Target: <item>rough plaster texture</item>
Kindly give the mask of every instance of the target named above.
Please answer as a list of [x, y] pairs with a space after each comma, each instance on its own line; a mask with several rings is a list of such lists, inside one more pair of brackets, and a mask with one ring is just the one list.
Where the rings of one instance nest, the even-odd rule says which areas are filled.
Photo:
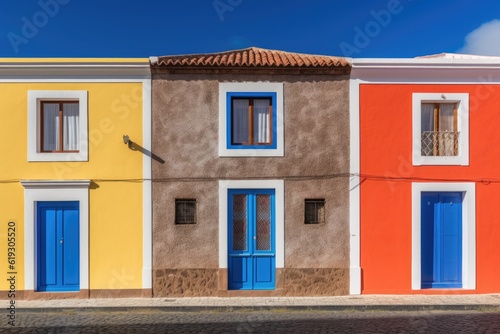
[[[218, 203], [217, 196], [218, 183], [214, 181], [207, 182], [165, 182], [155, 183], [153, 189], [153, 214], [154, 218], [153, 227], [153, 269], [179, 268], [218, 268]], [[175, 199], [176, 199], [197, 199], [197, 224], [181, 225], [175, 225]]]
[[[349, 268], [349, 240], [348, 199], [345, 195], [347, 191], [347, 181], [345, 177], [332, 178], [334, 179], [316, 180], [291, 181], [285, 182], [285, 268]], [[304, 202], [305, 198], [325, 198], [325, 224], [304, 224]]]
[[[299, 281], [315, 282], [324, 272], [337, 291], [348, 293], [348, 274], [338, 274], [349, 269], [349, 157], [349, 76], [304, 75], [158, 74], [154, 74], [152, 98], [153, 118], [153, 153], [163, 159], [165, 163], [153, 162], [153, 268], [164, 273], [168, 270], [197, 269], [218, 269], [218, 179], [259, 179], [272, 178], [285, 180], [285, 267], [306, 271], [300, 275], [296, 272], [290, 273], [293, 293], [300, 294]], [[218, 82], [242, 82], [247, 81], [284, 82], [284, 115], [285, 157], [218, 157]], [[174, 223], [174, 204], [176, 198], [195, 198], [197, 202], [198, 224], [178, 227]], [[304, 225], [304, 200], [310, 198], [324, 198], [326, 202], [326, 224]], [[317, 294], [314, 289], [303, 293]], [[158, 279], [167, 282], [162, 273]], [[185, 291], [206, 291], [199, 288]], [[153, 287], [166, 286], [159, 283]]]
[[215, 178], [276, 177], [330, 174], [349, 171], [349, 125], [348, 76], [335, 77], [327, 76], [272, 76], [238, 77], [238, 82], [247, 81], [261, 81], [284, 82], [284, 88], [285, 157], [267, 158], [235, 158], [218, 156], [218, 81], [231, 81], [231, 76], [187, 75], [168, 75], [153, 79], [153, 153], [165, 160], [166, 164], [153, 163], [153, 178], [197, 177], [202, 178]]

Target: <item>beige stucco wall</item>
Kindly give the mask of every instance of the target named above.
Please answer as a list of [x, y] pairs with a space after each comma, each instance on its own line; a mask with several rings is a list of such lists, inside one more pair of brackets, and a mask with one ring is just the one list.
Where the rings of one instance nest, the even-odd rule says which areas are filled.
[[[154, 216], [153, 247], [153, 268], [218, 268], [218, 195], [217, 191], [218, 183], [214, 181], [208, 182], [167, 182], [155, 183], [153, 190], [153, 212]], [[197, 200], [197, 224], [191, 225], [175, 225], [175, 198], [193, 198]]]
[[[348, 95], [349, 75], [272, 75], [188, 74], [154, 74], [153, 79], [153, 153], [162, 158], [166, 163], [153, 162], [153, 269], [203, 268], [208, 269], [218, 268], [218, 179], [272, 178], [285, 180], [285, 268], [349, 268], [349, 222], [348, 218], [349, 178], [349, 108]], [[234, 158], [218, 156], [218, 83], [231, 82], [259, 81], [280, 82], [284, 84], [284, 113], [285, 157], [256, 157]], [[176, 198], [197, 198], [198, 224], [189, 226], [175, 226], [174, 221], [174, 202]], [[304, 202], [305, 198], [326, 198], [326, 223], [319, 225], [304, 225]]]

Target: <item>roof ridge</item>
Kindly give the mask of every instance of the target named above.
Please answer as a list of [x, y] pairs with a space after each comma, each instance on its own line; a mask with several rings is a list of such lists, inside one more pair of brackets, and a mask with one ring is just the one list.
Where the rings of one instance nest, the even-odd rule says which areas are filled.
[[315, 68], [346, 68], [350, 67], [350, 62], [349, 58], [333, 56], [317, 55], [269, 49], [252, 46], [247, 48], [211, 53], [205, 53], [178, 55], [173, 55], [157, 57], [152, 57], [152, 64], [159, 66], [179, 66], [214, 67], [251, 67], [306, 68], [310, 69]]
[[180, 57], [178, 56], [188, 57], [190, 56], [213, 55], [238, 52], [247, 51], [272, 52], [277, 52], [307, 56], [325, 57], [338, 58], [346, 58], [346, 57], [330, 55], [318, 54], [312, 54], [299, 52], [289, 51], [274, 49], [270, 49], [253, 46], [245, 48], [226, 50], [227, 51], [207, 52], [201, 53], [179, 54], [160, 56], [155, 56], [159, 58], [172, 57]]
[[178, 54], [159, 56], [155, 56], [159, 58], [174, 57], [181, 57], [179, 56], [185, 57], [200, 56], [204, 55], [207, 56], [214, 55], [218, 55], [228, 53], [232, 53], [240, 51], [246, 51], [251, 49], [264, 50], [268, 50], [256, 47], [247, 47], [249, 48], [236, 49], [224, 51], [208, 52], [198, 53]]

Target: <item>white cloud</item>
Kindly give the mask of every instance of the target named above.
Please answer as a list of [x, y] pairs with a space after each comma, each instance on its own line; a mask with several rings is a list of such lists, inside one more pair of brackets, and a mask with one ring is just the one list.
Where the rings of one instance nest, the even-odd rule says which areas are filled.
[[490, 21], [483, 24], [479, 27], [468, 34], [465, 38], [465, 46], [458, 50], [459, 53], [489, 56], [500, 56], [500, 43], [498, 43], [498, 38], [500, 35], [500, 20], [494, 20]]

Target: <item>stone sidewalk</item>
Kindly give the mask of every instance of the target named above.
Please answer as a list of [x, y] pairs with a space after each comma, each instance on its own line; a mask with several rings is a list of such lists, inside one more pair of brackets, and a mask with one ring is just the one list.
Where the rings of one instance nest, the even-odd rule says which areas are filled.
[[[41, 312], [67, 309], [94, 311], [102, 309], [107, 311], [116, 310], [124, 310], [132, 308], [140, 308], [145, 309], [152, 308], [156, 309], [160, 308], [165, 311], [201, 311], [205, 310], [224, 311], [284, 309], [297, 310], [383, 310], [402, 311], [433, 310], [480, 310], [487, 309], [500, 310], [500, 294], [489, 294], [487, 295], [361, 295], [326, 297], [197, 297], [173, 298], [139, 298], [117, 299], [72, 299], [50, 300], [20, 300], [15, 302], [16, 309], [37, 312]], [[8, 307], [9, 300], [1, 300], [0, 304]]]

